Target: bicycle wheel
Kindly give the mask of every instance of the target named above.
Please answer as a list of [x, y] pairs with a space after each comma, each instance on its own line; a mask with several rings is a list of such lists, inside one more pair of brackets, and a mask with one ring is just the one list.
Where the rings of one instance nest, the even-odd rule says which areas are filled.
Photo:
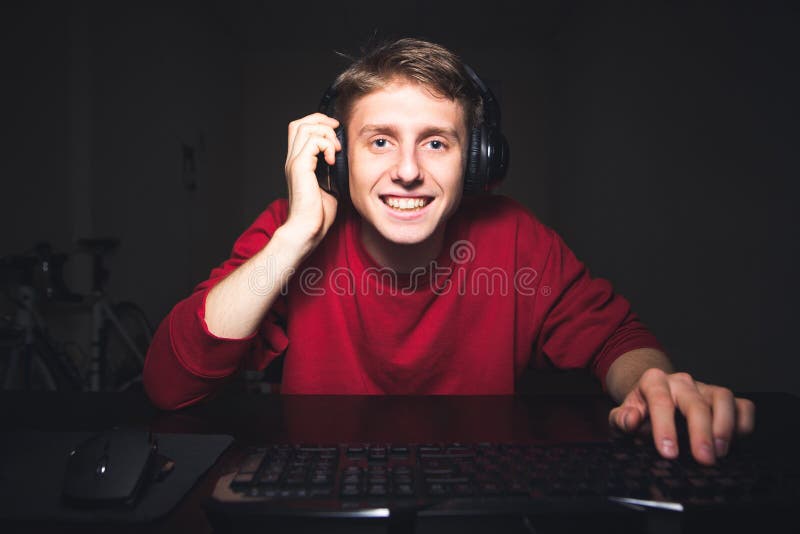
[[144, 358], [151, 341], [153, 333], [151, 325], [143, 311], [134, 302], [124, 301], [114, 305], [113, 310], [116, 320], [107, 320], [104, 327], [104, 331], [101, 335], [101, 346], [105, 353], [105, 365], [102, 374], [104, 389], [112, 391], [118, 391], [140, 387]]
[[35, 345], [35, 350], [54, 381], [57, 390], [64, 391], [81, 391], [85, 389], [84, 381], [80, 371], [70, 355], [60, 344], [55, 343], [53, 339], [46, 335], [40, 335]]
[[55, 376], [48, 364], [48, 358], [43, 357], [35, 345], [22, 345], [12, 348], [6, 355], [3, 373], [3, 388], [9, 390], [56, 391], [58, 387]]

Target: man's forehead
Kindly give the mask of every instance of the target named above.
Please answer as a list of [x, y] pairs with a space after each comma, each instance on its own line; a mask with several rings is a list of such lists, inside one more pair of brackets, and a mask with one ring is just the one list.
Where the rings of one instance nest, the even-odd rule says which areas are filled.
[[353, 102], [348, 123], [360, 134], [367, 130], [415, 129], [420, 130], [438, 130], [444, 132], [456, 132], [466, 125], [465, 110], [459, 101], [437, 95], [421, 84], [409, 82], [396, 81], [360, 97]]

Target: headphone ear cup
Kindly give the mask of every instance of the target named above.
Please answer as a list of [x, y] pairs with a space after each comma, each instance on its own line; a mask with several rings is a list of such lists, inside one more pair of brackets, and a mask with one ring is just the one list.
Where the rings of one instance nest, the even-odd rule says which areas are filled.
[[347, 158], [347, 150], [346, 141], [343, 126], [336, 128], [335, 133], [343, 149], [335, 153], [335, 161], [333, 165], [328, 165], [324, 160], [321, 153], [318, 157], [320, 162], [325, 165], [327, 172], [327, 176], [323, 176], [320, 180], [320, 184], [323, 189], [340, 199], [345, 198], [349, 196], [349, 170]]
[[333, 165], [329, 165], [324, 158], [324, 153], [320, 152], [317, 156], [317, 164], [315, 172], [317, 176], [319, 186], [325, 191], [333, 195], [338, 199], [349, 196], [349, 172], [346, 151], [346, 142], [343, 129], [340, 127], [334, 131], [343, 149], [335, 153], [335, 161]]
[[464, 192], [470, 194], [480, 192], [484, 190], [484, 181], [482, 175], [482, 169], [484, 128], [484, 126], [473, 128], [470, 135], [467, 157], [466, 169], [464, 181]]
[[505, 136], [498, 130], [492, 128], [487, 145], [488, 150], [487, 159], [486, 176], [485, 189], [489, 190], [498, 185], [504, 178], [507, 172], [510, 156], [509, 144]]
[[339, 126], [335, 131], [337, 137], [342, 147], [340, 151], [336, 152], [335, 159], [335, 164], [331, 170], [332, 174], [332, 178], [336, 184], [340, 195], [345, 197], [349, 196], [349, 167], [347, 157], [347, 145], [345, 133], [343, 126]]

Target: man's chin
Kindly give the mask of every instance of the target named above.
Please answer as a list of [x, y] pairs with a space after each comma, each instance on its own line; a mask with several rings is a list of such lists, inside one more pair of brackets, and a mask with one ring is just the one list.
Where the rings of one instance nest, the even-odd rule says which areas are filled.
[[382, 235], [385, 240], [393, 245], [402, 246], [410, 246], [420, 245], [426, 242], [430, 237], [430, 232], [423, 235], [418, 233], [412, 234], [400, 233], [394, 232], [396, 233], [382, 234]]
[[422, 225], [396, 225], [392, 224], [377, 228], [379, 235], [387, 242], [393, 245], [411, 246], [423, 244], [430, 240], [436, 229], [427, 228]]

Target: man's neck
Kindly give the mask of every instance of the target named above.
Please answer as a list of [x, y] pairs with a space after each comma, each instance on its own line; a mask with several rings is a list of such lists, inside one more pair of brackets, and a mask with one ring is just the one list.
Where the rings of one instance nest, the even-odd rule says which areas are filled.
[[397, 273], [410, 273], [417, 268], [427, 268], [440, 254], [443, 244], [445, 233], [445, 224], [441, 225], [429, 238], [420, 243], [410, 245], [394, 243], [385, 239], [377, 230], [365, 221], [361, 226], [360, 238], [365, 249], [376, 262], [382, 267], [391, 269]]

